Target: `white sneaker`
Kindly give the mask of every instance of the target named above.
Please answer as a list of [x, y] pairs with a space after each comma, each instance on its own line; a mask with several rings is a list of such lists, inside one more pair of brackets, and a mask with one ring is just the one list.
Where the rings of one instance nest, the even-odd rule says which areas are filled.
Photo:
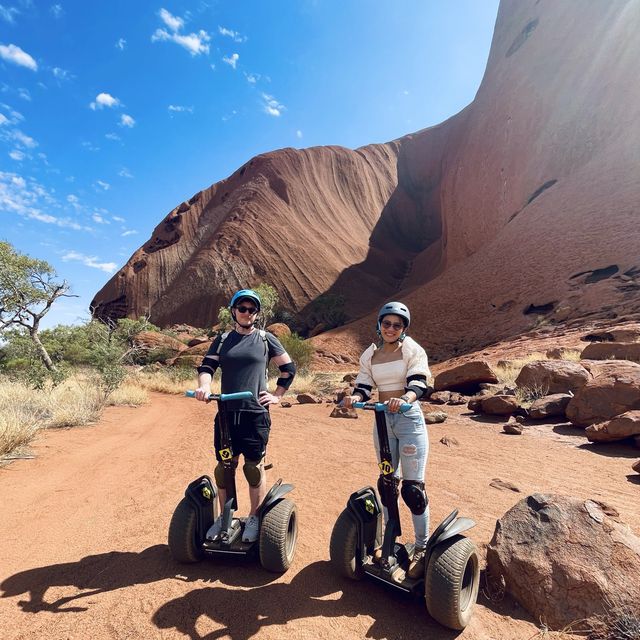
[[247, 519], [244, 529], [242, 539], [243, 542], [255, 542], [258, 538], [259, 525], [259, 521], [258, 517], [254, 515], [250, 515]]
[[208, 530], [206, 534], [206, 539], [211, 540], [215, 539], [220, 533], [222, 528], [222, 514], [216, 518], [211, 526]]

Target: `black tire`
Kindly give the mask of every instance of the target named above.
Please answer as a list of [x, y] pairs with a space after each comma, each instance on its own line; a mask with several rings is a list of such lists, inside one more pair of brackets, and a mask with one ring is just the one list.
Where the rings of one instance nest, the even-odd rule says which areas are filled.
[[204, 555], [197, 539], [196, 512], [189, 500], [185, 497], [178, 504], [174, 512], [170, 523], [168, 535], [168, 544], [171, 555], [177, 561], [183, 563], [194, 563], [200, 561]]
[[274, 506], [263, 516], [259, 536], [259, 548], [260, 562], [265, 569], [279, 573], [285, 572], [289, 567], [295, 554], [297, 539], [297, 507], [291, 500], [283, 499]]
[[426, 570], [425, 587], [425, 602], [429, 614], [442, 625], [455, 630], [465, 629], [471, 618], [479, 589], [479, 556], [474, 543], [466, 537], [458, 535], [437, 545], [432, 553]]
[[356, 522], [349, 512], [345, 509], [340, 514], [334, 526], [330, 541], [330, 560], [337, 571], [343, 576], [353, 580], [358, 580], [362, 579], [364, 573], [362, 568], [360, 556], [358, 552], [358, 530]]

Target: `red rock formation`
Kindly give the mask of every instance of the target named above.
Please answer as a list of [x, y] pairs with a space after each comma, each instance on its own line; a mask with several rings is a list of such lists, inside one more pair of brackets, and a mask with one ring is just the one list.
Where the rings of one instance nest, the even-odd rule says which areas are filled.
[[[179, 322], [210, 326], [233, 289], [263, 281], [275, 285], [285, 305], [298, 312], [321, 293], [345, 294], [351, 317], [376, 308], [387, 299], [403, 299], [412, 310], [412, 334], [437, 358], [449, 357], [545, 324], [584, 322], [588, 319], [640, 314], [637, 208], [640, 190], [636, 174], [640, 153], [640, 86], [636, 81], [636, 61], [640, 56], [640, 7], [632, 3], [584, 3], [578, 11], [573, 3], [541, 3], [535, 0], [502, 0], [486, 72], [474, 102], [448, 121], [384, 145], [373, 145], [354, 151], [333, 147], [279, 151], [256, 157], [231, 177], [207, 189], [173, 211], [129, 262], [95, 297], [96, 315], [134, 316], [147, 313], [155, 324]], [[313, 339], [325, 362], [351, 361], [374, 336], [375, 318], [371, 315]]]

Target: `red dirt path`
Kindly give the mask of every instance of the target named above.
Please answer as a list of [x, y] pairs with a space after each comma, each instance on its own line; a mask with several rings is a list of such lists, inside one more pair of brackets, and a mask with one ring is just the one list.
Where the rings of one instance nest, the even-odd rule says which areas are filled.
[[[170, 557], [165, 542], [169, 519], [189, 480], [212, 471], [210, 425], [215, 407], [176, 397], [154, 394], [150, 405], [140, 408], [110, 408], [96, 426], [42, 433], [35, 444], [36, 459], [20, 461], [0, 471], [2, 563], [0, 569], [0, 636], [4, 639], [169, 638], [218, 639], [328, 638], [514, 640], [534, 637], [538, 628], [532, 618], [508, 600], [494, 605], [481, 595], [472, 624], [458, 637], [430, 620], [421, 602], [412, 602], [368, 582], [354, 583], [336, 577], [328, 561], [328, 543], [333, 523], [351, 491], [376, 480], [369, 416], [354, 420], [331, 419], [329, 405], [298, 405], [274, 408], [270, 460], [276, 465], [269, 478], [282, 477], [296, 485], [292, 496], [299, 508], [300, 533], [296, 558], [290, 570], [282, 576], [267, 573], [256, 564], [209, 561], [193, 566], [177, 565]], [[537, 425], [520, 437], [501, 434], [501, 424], [470, 420], [464, 407], [448, 408], [448, 422], [429, 427], [431, 450], [428, 466], [428, 488], [432, 509], [432, 527], [456, 506], [479, 523], [469, 534], [483, 552], [493, 532], [496, 519], [521, 498], [535, 491], [552, 491], [605, 501], [620, 511], [621, 519], [640, 532], [639, 477], [630, 468], [638, 452], [615, 445], [597, 448], [588, 445], [580, 431], [567, 426]], [[488, 485], [496, 477], [516, 484], [522, 493], [495, 489]], [[438, 441], [445, 433], [460, 443], [449, 448]], [[246, 485], [241, 479], [240, 508], [247, 507]], [[404, 512], [405, 536], [411, 526]]]

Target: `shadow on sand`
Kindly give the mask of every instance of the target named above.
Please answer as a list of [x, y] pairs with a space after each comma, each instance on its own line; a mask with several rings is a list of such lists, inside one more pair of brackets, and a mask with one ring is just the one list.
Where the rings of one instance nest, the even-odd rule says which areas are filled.
[[[328, 561], [320, 561], [309, 565], [293, 576], [290, 583], [276, 582], [280, 576], [265, 571], [258, 563], [219, 560], [181, 566], [172, 560], [165, 545], [155, 545], [138, 553], [117, 551], [85, 557], [78, 561], [31, 569], [6, 578], [0, 585], [2, 598], [26, 596], [16, 603], [25, 612], [41, 612], [65, 613], [87, 611], [91, 605], [86, 598], [138, 584], [149, 584], [168, 579], [185, 582], [184, 595], [164, 603], [152, 616], [152, 623], [159, 629], [175, 629], [193, 640], [211, 640], [228, 636], [235, 640], [248, 640], [268, 625], [284, 625], [295, 619], [336, 618], [322, 624], [340, 638], [340, 618], [365, 616], [374, 620], [362, 637], [378, 639], [388, 638], [452, 640], [460, 634], [444, 628], [429, 617], [422, 598], [415, 600], [393, 590], [366, 580], [355, 582], [337, 576]], [[70, 594], [51, 601], [46, 600], [47, 589], [68, 586]], [[200, 617], [209, 618], [217, 629], [202, 636], [195, 626], [201, 627]], [[494, 609], [497, 605], [484, 601], [484, 605]]]

